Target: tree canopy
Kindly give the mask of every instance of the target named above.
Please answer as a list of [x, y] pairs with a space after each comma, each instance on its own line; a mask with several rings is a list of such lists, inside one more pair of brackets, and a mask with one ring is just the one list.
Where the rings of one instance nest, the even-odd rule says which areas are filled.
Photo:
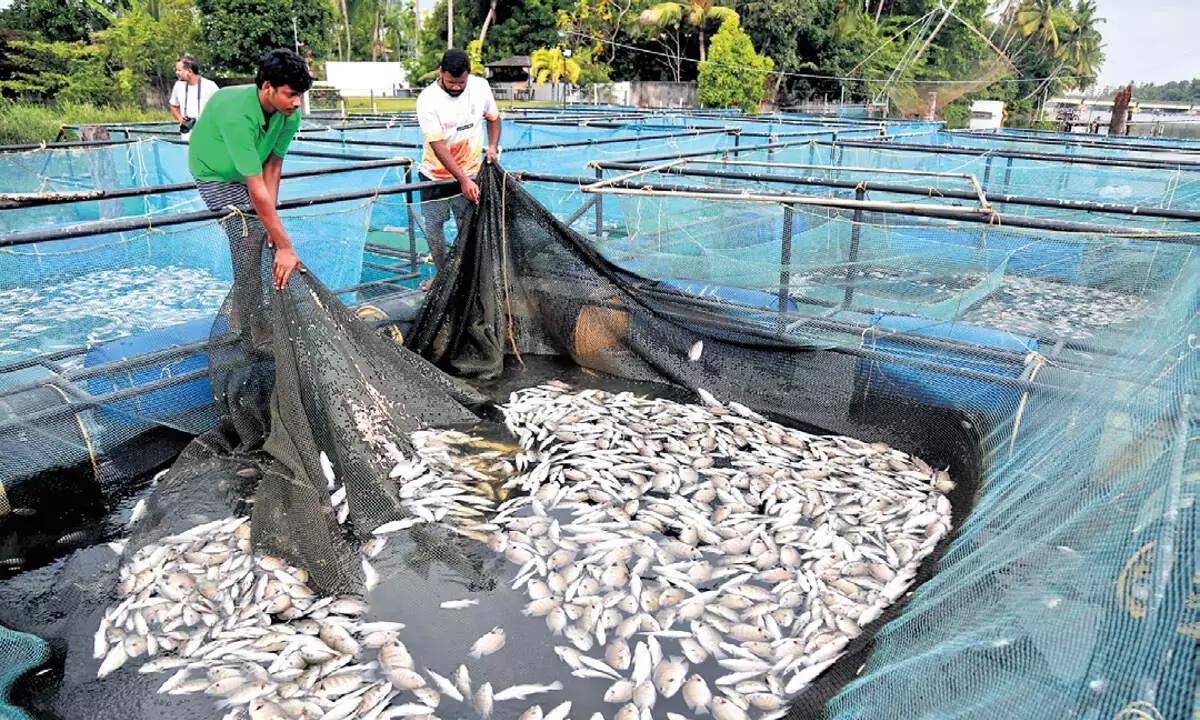
[[726, 18], [713, 38], [707, 60], [700, 63], [698, 81], [698, 94], [700, 102], [706, 107], [739, 108], [748, 113], [757, 113], [764, 96], [768, 75], [774, 66], [771, 58], [758, 55], [754, 50], [750, 37], [741, 29], [739, 17], [735, 14]]
[[[889, 99], [895, 112], [919, 113], [926, 84], [939, 90], [939, 113], [963, 112], [970, 98], [1005, 99], [1014, 112], [1028, 112], [1050, 95], [1092, 86], [1105, 54], [1095, 0], [1016, 0], [997, 13], [989, 12], [990, 0], [956, 0], [951, 13], [936, 0], [506, 0], [454, 0], [454, 46], [465, 48], [474, 40], [473, 57], [485, 64], [513, 55], [531, 55], [540, 50], [557, 52], [579, 67], [577, 84], [615, 80], [696, 80], [708, 54], [737, 34], [736, 51], [771, 60], [773, 70], [765, 94], [784, 104], [821, 96], [858, 102]], [[15, 0], [0, 16], [9, 57], [0, 59], [0, 89], [5, 95], [44, 98], [64, 92], [91, 93], [88, 72], [109, 79], [111, 94], [140, 102], [171, 82], [173, 57], [186, 52], [197, 56], [210, 74], [251, 74], [260, 55], [272, 47], [300, 45], [319, 65], [329, 59], [402, 61], [414, 86], [431, 76], [446, 45], [447, 0], [439, 0], [418, 24], [412, 0]], [[1190, 99], [1197, 95], [1193, 82], [1140, 88], [1139, 99]], [[718, 44], [718, 27], [734, 16], [739, 21]]]
[[296, 35], [314, 55], [321, 55], [331, 47], [329, 28], [333, 24], [334, 12], [330, 0], [194, 0], [200, 14], [203, 38], [212, 64], [218, 68], [234, 73], [253, 74], [260, 58], [267, 50], [277, 47], [294, 47], [292, 20], [296, 21]]

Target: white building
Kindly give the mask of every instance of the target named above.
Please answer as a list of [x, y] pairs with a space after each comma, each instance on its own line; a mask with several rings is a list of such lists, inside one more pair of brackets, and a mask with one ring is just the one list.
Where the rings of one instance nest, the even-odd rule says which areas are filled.
[[1001, 101], [989, 100], [978, 100], [972, 102], [969, 124], [969, 129], [973, 130], [986, 129], [1000, 129], [1003, 123], [1005, 103]]
[[395, 96], [397, 90], [407, 88], [407, 80], [400, 62], [344, 62], [330, 61], [325, 64], [326, 81], [322, 84], [335, 87], [342, 96], [356, 97], [377, 96]]

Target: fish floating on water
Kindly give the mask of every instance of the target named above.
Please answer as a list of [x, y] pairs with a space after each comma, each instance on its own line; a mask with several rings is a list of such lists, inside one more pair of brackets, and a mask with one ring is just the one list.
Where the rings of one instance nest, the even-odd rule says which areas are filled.
[[[613, 707], [611, 717], [644, 720], [661, 715], [654, 708], [677, 696], [695, 715], [770, 720], [784, 716], [789, 702], [841, 656], [848, 643], [907, 591], [921, 562], [950, 530], [949, 476], [898, 450], [845, 437], [811, 435], [766, 420], [743, 405], [699, 391], [702, 406], [570, 387], [557, 382], [515, 393], [501, 409], [523, 450], [516, 455], [493, 449], [464, 460], [451, 449], [469, 437], [457, 432], [423, 431], [412, 436], [418, 454], [389, 473], [408, 516], [377, 526], [364, 546], [362, 564], [369, 588], [379, 579], [369, 561], [391, 534], [430, 523], [477, 538], [516, 567], [509, 584], [529, 597], [523, 614], [541, 619], [565, 674], [598, 680], [597, 695]], [[94, 639], [100, 678], [137, 659], [140, 672], [171, 672], [160, 693], [207, 693], [251, 717], [330, 718], [459, 717], [464, 711], [486, 720], [500, 703], [538, 702], [520, 717], [568, 719], [572, 702], [552, 699], [564, 687], [559, 681], [501, 686], [473, 675], [465, 663], [448, 675], [418, 664], [402, 639], [403, 623], [363, 621], [368, 605], [358, 598], [318, 597], [307, 585], [307, 574], [280, 559], [252, 554], [245, 517], [205, 524], [141, 549], [121, 566], [118, 603], [106, 612]], [[497, 625], [462, 650], [466, 663], [505, 651], [505, 630]], [[332, 502], [347, 506], [346, 488], [325, 472]], [[444, 609], [473, 608], [477, 600], [441, 602]], [[492, 497], [478, 491], [479, 482], [497, 490]]]
[[525, 494], [498, 506], [488, 546], [519, 567], [513, 586], [524, 587], [530, 601], [525, 614], [544, 617], [549, 632], [568, 641], [557, 653], [574, 676], [608, 678], [607, 702], [631, 704], [631, 717], [640, 717], [655, 701], [681, 692], [692, 711], [725, 718], [778, 717], [786, 712], [786, 698], [801, 691], [840, 655], [848, 643], [907, 590], [921, 561], [950, 530], [949, 478], [899, 450], [846, 437], [813, 435], [770, 422], [744, 406], [698, 390], [703, 406], [593, 390], [574, 392], [559, 382], [514, 393], [503, 408], [509, 429], [527, 449], [526, 472], [508, 482]]

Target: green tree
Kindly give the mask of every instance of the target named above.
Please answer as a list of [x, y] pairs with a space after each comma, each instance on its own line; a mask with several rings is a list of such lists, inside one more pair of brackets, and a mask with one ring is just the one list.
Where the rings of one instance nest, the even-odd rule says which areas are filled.
[[71, 42], [89, 40], [92, 33], [105, 27], [104, 17], [86, 0], [14, 0], [12, 5], [0, 12], [0, 28], [35, 33], [46, 40]]
[[479, 40], [473, 40], [468, 43], [467, 52], [470, 59], [470, 73], [483, 77], [486, 73], [486, 69], [482, 61], [482, 49], [483, 41]]
[[565, 83], [575, 83], [579, 80], [582, 70], [581, 66], [574, 58], [564, 54], [562, 48], [541, 48], [534, 51], [531, 57], [532, 65], [529, 73], [536, 83], [540, 85], [549, 82], [558, 90], [559, 98], [565, 100]]
[[595, 64], [602, 64], [606, 67], [615, 59], [619, 46], [625, 38], [627, 25], [636, 5], [635, 0], [577, 0], [573, 8], [559, 10], [557, 27], [566, 34], [566, 43], [578, 53], [584, 49], [590, 50], [590, 56]]
[[1037, 37], [1039, 44], [1039, 50], [1044, 51], [1048, 48], [1057, 52], [1060, 43], [1059, 34], [1061, 30], [1075, 30], [1076, 24], [1069, 5], [1056, 0], [1026, 0], [1016, 12], [1016, 22], [1020, 32], [1027, 38]]
[[1094, 83], [1105, 56], [1102, 47], [1102, 37], [1097, 25], [1106, 21], [1095, 14], [1097, 9], [1093, 0], [1081, 0], [1074, 11], [1075, 28], [1066, 32], [1058, 54], [1063, 66], [1068, 70], [1073, 77], [1068, 85], [1069, 89], [1085, 90]]
[[129, 99], [114, 96], [112, 83], [105, 68], [103, 47], [78, 41], [71, 42], [17, 39], [7, 43], [11, 53], [9, 60], [12, 68], [8, 77], [0, 81], [0, 91], [7, 96], [39, 101], [59, 100], [66, 102], [81, 102], [105, 104]]
[[[417, 56], [414, 62], [405, 66], [413, 69], [408, 75], [412, 84], [424, 83], [430, 81], [435, 77], [440, 58], [447, 48], [447, 5], [446, 0], [438, 0], [417, 34]], [[454, 28], [454, 38], [468, 38], [474, 35], [466, 7], [462, 8], [463, 0], [455, 1]]]
[[[560, 11], [571, 7], [574, 0], [510, 0], [497, 4], [495, 19], [488, 32], [483, 47], [483, 62], [490, 62], [514, 55], [531, 55], [537, 49], [561, 44], [562, 38], [559, 34], [558, 20]], [[485, 21], [490, 7], [486, 1], [467, 7], [472, 28], [480, 28]]]
[[[1134, 92], [1134, 97], [1138, 100], [1144, 102], [1169, 102], [1192, 103], [1200, 102], [1200, 77], [1191, 80], [1173, 81], [1162, 84], [1149, 83], [1137, 85]], [[1118, 88], [1109, 88], [1102, 89], [1100, 95], [1111, 96], [1117, 92]]]
[[638, 22], [657, 37], [667, 58], [666, 64], [676, 82], [682, 80], [682, 63], [685, 58], [687, 48], [685, 38], [694, 30], [699, 32], [699, 60], [704, 61], [706, 56], [704, 31], [707, 23], [714, 21], [719, 22], [738, 15], [733, 9], [715, 5], [713, 0], [688, 0], [684, 3], [670, 0], [647, 7], [638, 17]]
[[409, 55], [409, 38], [415, 39], [415, 13], [412, 9], [412, 3], [389, 0], [345, 0], [345, 11], [350, 17], [349, 54], [343, 48], [343, 42], [346, 38], [346, 26], [342, 19], [342, 0], [335, 0], [334, 5], [337, 15], [335, 34], [339, 56], [362, 61], [373, 61], [404, 58]]
[[748, 113], [757, 113], [764, 96], [767, 79], [774, 65], [772, 59], [756, 53], [750, 38], [741, 28], [737, 15], [727, 18], [713, 37], [709, 55], [710, 59], [699, 66], [698, 89], [700, 102], [707, 107], [737, 107]]
[[116, 70], [115, 75], [121, 94], [140, 101], [148, 91], [154, 93], [159, 102], [164, 102], [171, 86], [175, 82], [174, 65], [180, 54], [193, 54], [201, 64], [206, 60], [203, 45], [199, 42], [200, 28], [193, 0], [135, 0], [115, 13], [106, 14], [111, 26], [95, 34], [105, 51], [109, 65]]
[[[829, 56], [832, 35], [829, 24], [824, 21], [825, 4], [819, 0], [752, 0], [737, 3], [742, 26], [760, 52], [773, 58], [779, 70], [786, 72], [811, 72], [818, 69], [818, 62]], [[793, 96], [807, 96], [818, 90], [830, 91], [837, 87], [835, 81], [818, 82], [808, 78], [789, 77], [781, 73], [776, 77], [780, 92]], [[853, 60], [846, 67], [853, 65]]]
[[329, 49], [334, 15], [331, 0], [195, 0], [200, 14], [203, 40], [209, 49], [211, 64], [218, 69], [232, 73], [253, 73], [261, 56], [266, 52], [276, 47], [293, 47], [292, 21], [295, 17], [298, 39], [317, 56]]

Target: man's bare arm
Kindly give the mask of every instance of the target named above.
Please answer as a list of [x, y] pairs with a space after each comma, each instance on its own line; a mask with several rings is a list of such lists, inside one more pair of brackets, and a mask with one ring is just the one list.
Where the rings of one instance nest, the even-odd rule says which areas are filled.
[[273, 206], [278, 204], [280, 182], [283, 162], [282, 158], [272, 152], [263, 166], [263, 175], [267, 188], [271, 195]]
[[494, 162], [498, 157], [498, 145], [501, 133], [501, 122], [498, 116], [494, 119], [486, 119], [489, 143], [487, 149], [487, 162]]
[[479, 198], [479, 189], [475, 182], [465, 174], [454, 158], [444, 140], [430, 141], [432, 150], [444, 168], [459, 182], [462, 193], [473, 203], [477, 203]]
[[283, 226], [275, 206], [275, 199], [267, 185], [264, 173], [245, 178], [252, 205], [267, 232], [267, 243], [276, 249], [273, 269], [276, 290], [285, 287], [292, 271], [298, 269], [303, 272], [293, 246]]
[[180, 110], [179, 106], [172, 104], [169, 106], [170, 110], [175, 118], [176, 122], [183, 122], [183, 116]]

